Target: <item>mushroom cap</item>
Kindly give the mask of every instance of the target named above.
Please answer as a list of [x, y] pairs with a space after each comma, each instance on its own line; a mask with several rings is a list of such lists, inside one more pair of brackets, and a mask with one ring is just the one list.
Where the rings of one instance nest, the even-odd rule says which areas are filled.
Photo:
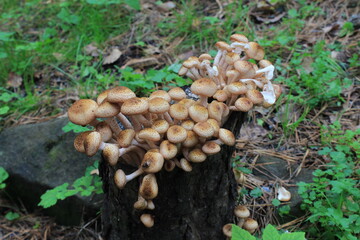
[[205, 54], [201, 54], [199, 57], [199, 61], [203, 62], [201, 61], [205, 60], [212, 60], [212, 58], [210, 54], [204, 53]]
[[235, 95], [245, 94], [248, 90], [245, 84], [241, 82], [234, 82], [230, 84], [227, 87], [227, 91], [232, 94]]
[[148, 214], [142, 214], [140, 217], [141, 222], [143, 223], [145, 227], [151, 228], [154, 224], [154, 217], [152, 215]]
[[155, 173], [160, 171], [163, 166], [164, 162], [164, 158], [162, 154], [158, 152], [150, 152], [148, 151], [144, 156], [144, 157], [141, 163], [141, 167], [145, 173]]
[[251, 99], [245, 97], [241, 97], [236, 100], [234, 106], [235, 104], [235, 106], [238, 110], [244, 112], [248, 112], [253, 106], [253, 102], [249, 100]]
[[250, 212], [247, 207], [242, 205], [239, 205], [235, 207], [234, 212], [235, 216], [241, 218], [248, 218], [250, 216]]
[[172, 118], [179, 120], [184, 120], [188, 118], [188, 108], [183, 104], [177, 103], [170, 105], [169, 113]]
[[232, 237], [232, 225], [233, 224], [229, 223], [225, 225], [224, 224], [222, 231], [223, 229], [223, 233], [226, 237], [230, 237], [228, 238]]
[[209, 141], [205, 143], [202, 147], [202, 151], [208, 155], [216, 154], [216, 153], [220, 152], [221, 148], [218, 144], [212, 141]]
[[226, 91], [222, 89], [218, 90], [217, 90], [215, 94], [214, 93], [213, 98], [220, 102], [223, 102], [227, 100], [229, 96], [228, 95]]
[[207, 109], [208, 109], [209, 118], [211, 118], [217, 120], [219, 122], [221, 122], [222, 119], [223, 107], [220, 103], [221, 102], [213, 101], [208, 105]]
[[277, 100], [280, 96], [282, 92], [281, 86], [277, 84], [273, 84], [273, 86], [275, 93], [276, 98]]
[[171, 125], [167, 131], [167, 138], [170, 142], [174, 143], [178, 143], [182, 142], [186, 139], [187, 135], [187, 131], [182, 127], [177, 125], [173, 125], [172, 127]]
[[247, 43], [248, 41], [247, 37], [241, 34], [234, 34], [230, 36], [230, 41], [232, 42], [236, 42]]
[[186, 94], [184, 90], [183, 89], [179, 87], [175, 87], [175, 88], [170, 89], [168, 93], [172, 100], [177, 101], [179, 101], [185, 98], [186, 98]]
[[186, 59], [183, 63], [183, 66], [189, 69], [195, 67], [195, 68], [199, 68], [200, 63], [198, 58], [194, 56], [189, 57], [187, 60]]
[[249, 48], [245, 50], [246, 55], [250, 58], [252, 58], [256, 60], [261, 60], [263, 59], [265, 54], [264, 50], [258, 43], [254, 42], [248, 42]]
[[258, 227], [258, 222], [255, 220], [251, 218], [247, 218], [244, 223], [243, 226], [243, 228], [251, 233], [253, 233]]
[[187, 98], [183, 99], [177, 103], [182, 104], [184, 105], [188, 108], [193, 105], [197, 103], [192, 99], [188, 99]]
[[220, 128], [219, 131], [219, 139], [225, 144], [231, 146], [235, 145], [235, 139], [236, 141], [234, 134], [230, 131], [226, 129], [222, 128]]
[[126, 148], [130, 146], [134, 138], [136, 133], [135, 132], [133, 129], [125, 129], [118, 134], [117, 138], [117, 142], [121, 148]]
[[77, 151], [83, 153], [85, 153], [84, 143], [86, 136], [90, 134], [93, 131], [84, 131], [86, 132], [82, 132], [78, 135], [76, 137], [74, 140], [74, 146]]
[[234, 63], [235, 70], [236, 69], [240, 74], [241, 78], [253, 78], [251, 77], [255, 76], [256, 72], [252, 64], [249, 62], [245, 60], [239, 60]]
[[196, 135], [194, 131], [190, 130], [187, 131], [187, 136], [185, 140], [182, 143], [183, 146], [189, 148], [193, 147], [197, 144], [199, 140], [197, 135]]
[[199, 122], [197, 123], [196, 123], [193, 129], [194, 132], [200, 137], [208, 138], [212, 137], [214, 133], [214, 129], [210, 123], [206, 122]]
[[96, 102], [94, 100], [88, 99], [80, 99], [75, 102], [68, 110], [68, 117], [71, 122], [75, 124], [84, 126], [96, 119], [95, 112], [98, 106]]
[[160, 114], [164, 113], [168, 111], [170, 107], [169, 102], [162, 98], [156, 97], [154, 98], [153, 98], [148, 101], [149, 107], [149, 109], [148, 109], [150, 113]]
[[188, 158], [189, 156], [189, 161], [193, 162], [198, 163], [202, 162], [206, 160], [207, 156], [201, 149], [197, 148], [194, 149], [189, 152]]
[[102, 137], [102, 141], [105, 142], [109, 141], [112, 137], [112, 131], [109, 125], [104, 121], [102, 122], [101, 122], [97, 124], [95, 130], [96, 128], [96, 131], [100, 133]]
[[136, 94], [130, 89], [126, 87], [122, 86], [118, 86], [111, 89], [110, 90], [107, 94], [107, 101], [113, 103], [121, 103], [129, 99], [137, 97], [136, 96]]
[[158, 132], [159, 134], [163, 134], [164, 133], [168, 130], [169, 126], [169, 123], [165, 120], [161, 119], [154, 121], [151, 127], [152, 128]]
[[121, 112], [126, 115], [131, 115], [142, 114], [146, 112], [148, 110], [149, 106], [148, 102], [144, 99], [135, 97], [124, 101], [121, 107]]
[[149, 100], [157, 97], [162, 98], [168, 102], [172, 101], [171, 100], [171, 97], [170, 96], [166, 91], [162, 90], [156, 90], [158, 91], [154, 91], [149, 97]]
[[158, 194], [158, 186], [155, 175], [153, 174], [148, 174], [144, 176], [142, 182], [140, 186], [139, 193], [143, 198], [147, 200], [154, 199]]
[[111, 89], [108, 89], [102, 92], [97, 96], [97, 100], [96, 101], [99, 106], [107, 97], [108, 93]]
[[193, 83], [191, 86], [191, 91], [195, 94], [202, 96], [210, 97], [214, 95], [217, 90], [217, 86], [215, 82], [212, 80], [208, 78], [202, 78], [193, 82]]
[[182, 121], [181, 126], [187, 130], [187, 131], [192, 130], [195, 124], [194, 121], [190, 120], [184, 120], [186, 121]]
[[109, 164], [109, 165], [114, 166], [117, 164], [119, 157], [119, 147], [114, 144], [109, 144], [105, 146], [102, 152], [102, 154], [104, 158]]
[[291, 193], [286, 189], [283, 187], [279, 187], [278, 192], [278, 200], [283, 201], [290, 201], [291, 197]]
[[155, 129], [151, 128], [145, 128], [141, 130], [140, 129], [138, 136], [141, 139], [148, 140], [154, 142], [159, 141], [161, 137], [160, 136], [160, 135]]
[[260, 91], [259, 91], [255, 89], [252, 89], [247, 91], [246, 96], [253, 104], [259, 104], [263, 103], [264, 99], [264, 98]]
[[164, 165], [164, 169], [169, 172], [173, 171], [173, 170], [176, 166], [175, 162], [172, 160], [169, 160], [165, 161]]
[[188, 71], [188, 68], [187, 68], [183, 66], [182, 65], [178, 72], [179, 77], [180, 76], [184, 76]]
[[214, 134], [213, 135], [214, 137], [218, 137], [219, 129], [220, 129], [219, 122], [217, 120], [213, 119], [208, 119], [207, 122], [212, 126], [214, 130]]
[[260, 68], [264, 68], [269, 66], [273, 64], [269, 61], [264, 59], [262, 60], [260, 60], [258, 64], [259, 64]]
[[147, 202], [143, 197], [139, 196], [137, 201], [135, 202], [133, 206], [135, 209], [142, 210], [146, 209], [147, 205]]
[[114, 176], [114, 180], [115, 184], [119, 189], [123, 189], [125, 186], [127, 182], [126, 177], [126, 175], [123, 170], [119, 169], [115, 172]]
[[98, 107], [95, 111], [95, 116], [99, 118], [109, 118], [117, 115], [120, 111], [120, 106], [117, 104], [111, 103], [107, 101], [103, 101]]
[[184, 158], [181, 158], [180, 161], [180, 165], [183, 170], [187, 172], [191, 172], [192, 171], [192, 167], [191, 163]]
[[231, 46], [225, 42], [221, 41], [220, 41], [216, 43], [215, 46], [217, 48], [220, 50], [224, 50], [228, 52], [231, 52], [232, 50]]
[[102, 138], [100, 133], [95, 131], [93, 131], [86, 136], [84, 142], [84, 146], [85, 152], [87, 156], [94, 156], [97, 152], [99, 148], [102, 141]]
[[230, 65], [233, 65], [235, 61], [236, 61], [240, 60], [240, 56], [237, 54], [233, 52], [230, 52], [226, 54], [225, 59], [226, 63]]
[[163, 155], [164, 159], [171, 159], [175, 157], [177, 155], [178, 151], [177, 146], [169, 141], [167, 140], [165, 140], [161, 142], [160, 147], [160, 153]]
[[190, 118], [196, 122], [203, 122], [207, 120], [208, 118], [208, 109], [203, 106], [199, 104], [195, 104], [197, 105], [192, 105], [188, 110]]

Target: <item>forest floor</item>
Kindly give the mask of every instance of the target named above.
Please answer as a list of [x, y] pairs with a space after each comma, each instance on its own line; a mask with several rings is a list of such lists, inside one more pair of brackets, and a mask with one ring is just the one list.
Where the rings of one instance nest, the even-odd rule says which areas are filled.
[[[0, 58], [3, 62], [0, 67], [0, 118], [1, 128], [44, 121], [64, 115], [71, 104], [79, 98], [92, 98], [105, 89], [120, 83], [133, 89], [136, 93], [145, 95], [155, 89], [187, 85], [189, 81], [176, 77], [174, 69], [190, 56], [208, 52], [213, 53], [216, 41], [227, 40], [232, 33], [239, 32], [260, 43], [265, 48], [266, 56], [277, 67], [274, 81], [283, 85], [283, 94], [274, 107], [252, 111], [237, 140], [237, 150], [234, 156], [236, 166], [253, 170], [257, 168], [256, 161], [262, 155], [278, 157], [288, 163], [297, 163], [300, 167], [296, 174], [303, 168], [324, 170], [329, 163], [334, 165], [332, 156], [343, 154], [345, 162], [352, 160], [353, 173], [346, 177], [358, 181], [353, 187], [359, 187], [359, 161], [360, 93], [359, 76], [360, 70], [359, 57], [360, 15], [357, 1], [346, 0], [334, 1], [246, 1], [239, 3], [228, 1], [210, 1], [201, 4], [196, 1], [163, 2], [141, 1], [140, 5], [113, 4], [90, 4], [94, 1], [82, 1], [83, 5], [70, 1], [9, 1], [0, 4], [0, 8], [4, 9], [0, 19]], [[0, 239], [101, 239], [98, 216], [78, 227], [59, 226], [49, 217], [31, 213], [7, 200], [0, 199], [1, 212], [13, 211], [19, 215], [13, 219], [0, 215]], [[243, 203], [252, 207], [253, 211], [266, 211], [267, 207], [278, 207], [271, 200], [274, 196], [265, 195], [256, 197], [246, 194], [240, 197]], [[291, 221], [279, 228], [302, 231], [307, 215]], [[244, 186], [249, 191], [262, 187], [253, 178], [251, 172], [244, 172], [247, 178]], [[277, 224], [275, 216], [260, 216], [262, 227], [268, 223]], [[320, 222], [319, 229], [327, 229]], [[287, 182], [279, 181], [281, 185], [287, 186]], [[345, 170], [337, 166], [334, 171]], [[316, 214], [309, 208], [309, 214]], [[336, 175], [329, 175], [332, 180]]]

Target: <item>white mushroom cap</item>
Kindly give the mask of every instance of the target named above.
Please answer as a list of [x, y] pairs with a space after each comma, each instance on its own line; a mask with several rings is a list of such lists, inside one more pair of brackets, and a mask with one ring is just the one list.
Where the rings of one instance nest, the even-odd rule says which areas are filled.
[[291, 197], [291, 193], [283, 187], [279, 187], [278, 192], [278, 200], [283, 201], [290, 201]]
[[154, 217], [152, 215], [148, 214], [142, 214], [140, 217], [141, 222], [143, 223], [145, 227], [150, 228], [154, 225]]

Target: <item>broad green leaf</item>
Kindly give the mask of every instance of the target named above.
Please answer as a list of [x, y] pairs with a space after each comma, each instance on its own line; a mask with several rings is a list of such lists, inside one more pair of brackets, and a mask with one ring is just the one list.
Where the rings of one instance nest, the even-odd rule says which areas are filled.
[[77, 133], [88, 131], [92, 129], [88, 127], [83, 127], [75, 124], [71, 122], [68, 122], [62, 129], [62, 131], [66, 133], [72, 131], [76, 133]]
[[14, 35], [15, 32], [1, 32], [0, 30], [0, 41], [2, 41], [6, 42], [11, 40], [11, 36]]
[[233, 224], [232, 227], [232, 235], [231, 240], [255, 240], [257, 239], [253, 236], [247, 231], [243, 229], [242, 229], [236, 225]]
[[18, 219], [20, 216], [18, 213], [10, 211], [11, 212], [8, 212], [5, 216], [6, 219], [10, 221], [12, 221]]
[[7, 184], [3, 183], [9, 176], [9, 175], [6, 170], [2, 167], [0, 167], [0, 189], [3, 189], [7, 186], [5, 185]]
[[136, 10], [141, 10], [141, 5], [139, 0], [124, 0], [125, 4], [126, 4]]
[[254, 197], [252, 198], [257, 198], [261, 196], [262, 196], [263, 193], [262, 190], [258, 187], [250, 191], [250, 196]]
[[5, 114], [10, 110], [10, 107], [8, 106], [3, 106], [5, 107], [0, 107], [0, 115]]
[[269, 224], [265, 227], [265, 228], [263, 232], [263, 240], [278, 240], [280, 239], [280, 235], [275, 227]]
[[297, 232], [295, 233], [285, 233], [280, 236], [280, 240], [305, 240], [305, 233], [301, 232]]

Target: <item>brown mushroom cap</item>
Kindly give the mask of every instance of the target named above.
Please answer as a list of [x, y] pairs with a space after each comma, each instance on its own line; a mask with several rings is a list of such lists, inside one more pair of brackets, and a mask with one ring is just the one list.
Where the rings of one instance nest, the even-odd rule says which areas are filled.
[[103, 101], [98, 107], [95, 111], [95, 113], [96, 117], [101, 118], [109, 118], [115, 116], [120, 112], [120, 108], [118, 104], [111, 103], [107, 101]]
[[216, 153], [220, 152], [221, 148], [217, 143], [210, 141], [208, 142], [206, 142], [202, 147], [202, 151], [208, 155], [216, 154]]
[[158, 194], [158, 186], [155, 175], [153, 174], [149, 174], [145, 175], [140, 186], [139, 193], [145, 200], [154, 199]]
[[208, 60], [212, 60], [212, 59], [211, 55], [204, 53], [205, 54], [201, 54], [199, 57], [199, 61]]
[[258, 43], [254, 42], [250, 42], [248, 43], [249, 47], [248, 49], [245, 49], [245, 52], [249, 58], [252, 58], [256, 60], [261, 60], [263, 59], [265, 54], [264, 50]]
[[231, 46], [225, 42], [221, 41], [220, 41], [216, 43], [215, 46], [217, 48], [220, 50], [224, 50], [228, 52], [231, 52], [232, 50]]
[[214, 134], [213, 135], [214, 137], [218, 137], [219, 129], [220, 129], [219, 122], [217, 120], [213, 119], [208, 119], [207, 122], [212, 126], [214, 130]]
[[105, 142], [109, 141], [112, 137], [112, 131], [109, 125], [104, 121], [105, 122], [101, 122], [97, 124], [95, 130], [96, 128], [96, 131], [100, 133], [102, 137], [102, 141]]
[[241, 82], [234, 82], [230, 84], [226, 88], [228, 92], [234, 95], [236, 95], [245, 94], [248, 90], [245, 84]]
[[195, 124], [194, 121], [190, 120], [186, 120], [182, 122], [181, 125], [182, 127], [189, 131], [190, 130], [192, 130]]
[[224, 224], [222, 231], [223, 229], [223, 233], [226, 237], [230, 237], [228, 238], [232, 237], [232, 225], [233, 224], [229, 223], [225, 225]]
[[222, 118], [223, 108], [220, 102], [214, 101], [212, 101], [208, 106], [208, 110], [209, 118], [211, 118], [217, 120], [219, 122], [221, 122]]
[[179, 120], [184, 120], [188, 118], [188, 108], [183, 104], [177, 103], [170, 105], [169, 113], [172, 118]]
[[152, 215], [148, 214], [142, 214], [140, 217], [141, 222], [143, 223], [145, 227], [151, 228], [154, 224], [154, 217]]
[[187, 135], [187, 131], [182, 127], [177, 125], [174, 125], [170, 127], [169, 128], [167, 131], [167, 138], [170, 142], [174, 143], [178, 143], [182, 142], [186, 139]]
[[238, 42], [247, 43], [248, 41], [247, 37], [241, 34], [233, 34], [232, 36], [231, 34], [230, 41], [234, 42]]
[[101, 133], [94, 131], [90, 133], [85, 137], [84, 144], [85, 152], [87, 156], [91, 156], [95, 155], [99, 148], [102, 141]]
[[162, 90], [156, 90], [158, 91], [154, 91], [149, 97], [149, 101], [150, 100], [157, 97], [162, 98], [168, 102], [172, 101], [171, 100], [171, 97], [170, 96], [166, 91]]
[[220, 128], [219, 131], [219, 139], [225, 144], [231, 146], [235, 145], [235, 139], [236, 141], [234, 134], [230, 131], [226, 129], [222, 128]]
[[129, 99], [136, 97], [135, 93], [133, 91], [126, 87], [122, 86], [118, 86], [113, 88], [107, 93], [107, 101], [113, 103], [121, 103]]
[[80, 99], [75, 102], [68, 110], [68, 114], [69, 120], [75, 124], [84, 126], [90, 123], [94, 120], [96, 119], [95, 112], [98, 106], [96, 102], [90, 99]]
[[164, 99], [162, 98], [157, 97], [150, 99], [148, 102], [149, 105], [149, 109], [148, 109], [150, 113], [160, 114], [164, 113], [168, 111], [170, 107], [169, 103]]
[[84, 131], [86, 132], [82, 132], [78, 135], [76, 137], [74, 141], [74, 146], [77, 151], [83, 153], [85, 153], [84, 143], [86, 136], [90, 134], [93, 131]]
[[195, 67], [195, 68], [199, 68], [199, 65], [200, 63], [198, 58], [194, 56], [189, 57], [187, 60], [186, 59], [183, 63], [183, 65], [184, 67], [189, 69]]
[[164, 158], [163, 155], [158, 152], [150, 152], [148, 151], [144, 156], [144, 157], [141, 163], [141, 167], [145, 173], [155, 173], [160, 171], [163, 166], [164, 162]]
[[191, 91], [195, 94], [202, 96], [210, 97], [214, 95], [217, 90], [217, 86], [215, 82], [212, 80], [208, 78], [202, 78], [193, 82], [193, 83], [191, 86]]
[[236, 61], [240, 60], [240, 56], [237, 54], [233, 52], [230, 52], [226, 54], [225, 60], [227, 64], [233, 65], [235, 61]]
[[223, 102], [227, 100], [229, 96], [228, 95], [226, 91], [222, 89], [218, 90], [217, 90], [213, 97], [215, 99], [220, 102]]
[[241, 218], [248, 218], [250, 216], [250, 212], [247, 207], [242, 205], [239, 205], [235, 207], [234, 212], [235, 216]]
[[152, 128], [158, 132], [159, 134], [163, 134], [164, 133], [168, 130], [169, 126], [169, 123], [165, 120], [161, 119], [154, 121], [151, 127]]
[[160, 135], [155, 129], [151, 128], [147, 128], [140, 130], [138, 136], [141, 139], [148, 140], [154, 142], [159, 141], [161, 137], [160, 136]]
[[121, 131], [118, 136], [117, 138], [117, 142], [121, 148], [126, 148], [130, 146], [132, 141], [134, 138], [136, 133], [135, 132], [133, 129], [126, 129], [122, 131]]
[[253, 66], [250, 62], [243, 60], [239, 60], [234, 63], [235, 70], [236, 69], [240, 74], [241, 78], [253, 78], [251, 77], [255, 76], [256, 72]]
[[160, 147], [160, 152], [163, 156], [166, 159], [170, 159], [174, 158], [177, 154], [178, 150], [176, 145], [171, 143], [170, 141], [166, 140], [165, 140], [161, 142]]
[[202, 162], [206, 160], [207, 156], [201, 149], [197, 148], [194, 149], [189, 152], [188, 158], [189, 156], [189, 161], [193, 162], [198, 163]]
[[183, 146], [189, 148], [194, 147], [199, 141], [198, 137], [192, 130], [188, 130], [190, 131], [187, 131], [187, 136], [186, 138], [182, 143]]
[[108, 93], [108, 92], [112, 89], [108, 89], [104, 91], [99, 94], [96, 101], [99, 106], [107, 97]]
[[183, 99], [177, 103], [182, 104], [184, 105], [188, 108], [193, 105], [197, 103], [194, 101], [195, 100], [184, 98], [186, 99]]
[[240, 111], [244, 112], [248, 112], [253, 106], [252, 100], [251, 102], [250, 99], [245, 97], [240, 97], [242, 98], [238, 98], [235, 102], [235, 104], [234, 104], [236, 108]]
[[255, 89], [252, 89], [247, 91], [246, 96], [253, 104], [261, 104], [264, 100], [264, 98], [263, 95], [260, 93], [261, 92]]
[[208, 138], [212, 137], [214, 133], [214, 129], [210, 123], [206, 122], [200, 122], [196, 123], [193, 129], [193, 130], [197, 135], [201, 137]]
[[244, 223], [243, 226], [243, 228], [251, 233], [256, 232], [254, 231], [258, 228], [258, 224], [257, 221], [251, 218], [247, 218]]
[[196, 105], [192, 105], [188, 110], [190, 118], [196, 122], [203, 122], [207, 120], [208, 118], [208, 112], [207, 108], [201, 105], [197, 104]]
[[121, 107], [121, 112], [126, 115], [132, 115], [141, 114], [145, 113], [148, 109], [149, 105], [147, 101], [144, 99], [135, 97], [124, 101], [124, 102]]
[[112, 144], [109, 144], [105, 146], [102, 152], [102, 154], [104, 158], [109, 164], [109, 165], [114, 166], [117, 164], [119, 157], [119, 149], [116, 145]]
[[180, 166], [184, 171], [188, 172], [191, 172], [192, 171], [192, 167], [191, 163], [184, 158], [181, 158], [179, 164], [180, 162]]
[[125, 172], [124, 174], [123, 170], [119, 169], [115, 172], [114, 176], [114, 180], [115, 184], [119, 189], [123, 189], [125, 186], [127, 182]]
[[186, 98], [186, 94], [184, 90], [183, 89], [179, 87], [174, 87], [176, 88], [172, 88], [168, 93], [172, 100], [177, 101], [179, 101], [185, 98]]

